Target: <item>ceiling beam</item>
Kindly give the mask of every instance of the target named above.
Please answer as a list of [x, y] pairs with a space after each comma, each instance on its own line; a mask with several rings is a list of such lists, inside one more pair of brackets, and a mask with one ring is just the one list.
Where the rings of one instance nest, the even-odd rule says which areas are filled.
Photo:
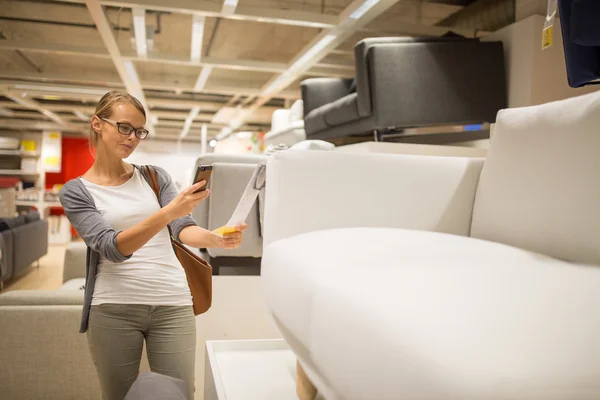
[[5, 91], [4, 90], [3, 95], [18, 104], [28, 109], [35, 110], [39, 112], [59, 125], [63, 128], [68, 130], [81, 131], [77, 128], [74, 125], [67, 121], [66, 121], [54, 113], [47, 109], [40, 103], [32, 99], [28, 98], [27, 93], [21, 92], [16, 91], [12, 89], [9, 89]]
[[85, 3], [100, 35], [119, 75], [127, 91], [139, 100], [146, 110], [146, 119], [149, 132], [153, 135], [153, 119], [146, 101], [142, 87], [133, 62], [122, 58], [120, 50], [112, 32], [112, 29], [104, 11], [98, 0], [85, 0]]
[[[238, 6], [233, 14], [225, 14], [222, 5], [205, 1], [191, 0], [170, 0], [167, 2], [163, 0], [100, 0], [100, 4], [106, 6], [130, 8], [139, 7], [149, 10], [161, 11], [185, 14], [202, 15], [208, 17], [217, 17], [250, 21], [275, 23], [289, 25], [319, 28], [330, 28], [336, 25], [337, 21], [337, 17], [330, 15], [325, 15], [318, 13], [284, 10], [278, 10], [262, 7], [242, 6]], [[70, 3], [82, 3], [87, 0], [61, 0], [59, 1]]]
[[[102, 90], [107, 87], [118, 89], [122, 89], [124, 84], [106, 75], [78, 75], [58, 73], [46, 73], [39, 75], [33, 72], [23, 71], [8, 71], [0, 70], [0, 78], [27, 80], [38, 81], [29, 83], [36, 86], [40, 83], [51, 83], [56, 85], [68, 84], [76, 83], [81, 84], [97, 85]], [[260, 88], [245, 87], [237, 85], [212, 84], [208, 87], [205, 87], [203, 92], [207, 94], [224, 94], [233, 95], [237, 94], [250, 95], [256, 95], [260, 93]], [[169, 83], [153, 81], [144, 81], [143, 86], [147, 89], [166, 91], [172, 93], [177, 90], [188, 92], [194, 92], [192, 84], [187, 85], [184, 83]], [[277, 97], [282, 98], [297, 99], [300, 93], [296, 90], [288, 90], [278, 93]]]
[[10, 117], [16, 114], [11, 110], [0, 106], [0, 116], [6, 117]]
[[[85, 131], [73, 124], [63, 119], [54, 113], [45, 108], [43, 105], [36, 101], [27, 97], [26, 93], [19, 93], [13, 90], [9, 90], [3, 93], [3, 95], [18, 104], [28, 109], [35, 110], [52, 120], [58, 126], [50, 129], [63, 129], [78, 132], [85, 133]], [[36, 124], [28, 120], [15, 120], [18, 121], [22, 121], [26, 124]], [[8, 120], [0, 120], [3, 121], [0, 125], [4, 126], [4, 122]], [[29, 129], [35, 129], [34, 127]]]
[[[270, 62], [250, 60], [230, 60], [213, 57], [201, 57], [198, 52], [199, 61], [192, 60], [196, 55], [192, 54], [188, 57], [166, 54], [150, 53], [145, 57], [141, 57], [134, 52], [123, 52], [120, 57], [124, 60], [140, 62], [190, 66], [208, 66], [221, 69], [234, 70], [251, 71], [272, 72], [276, 73], [285, 71], [288, 66], [284, 63]], [[104, 59], [111, 59], [111, 55], [101, 48], [95, 48], [49, 43], [48, 44], [17, 40], [2, 40], [0, 43], [0, 50], [16, 50], [52, 54], [58, 54], [71, 56], [92, 57]], [[351, 67], [348, 65], [327, 64], [328, 68], [339, 69], [341, 73]], [[333, 75], [335, 71], [323, 71], [326, 76]], [[192, 44], [191, 54], [197, 46], [198, 45]], [[192, 33], [192, 43], [194, 36]], [[200, 51], [201, 44], [198, 47]]]

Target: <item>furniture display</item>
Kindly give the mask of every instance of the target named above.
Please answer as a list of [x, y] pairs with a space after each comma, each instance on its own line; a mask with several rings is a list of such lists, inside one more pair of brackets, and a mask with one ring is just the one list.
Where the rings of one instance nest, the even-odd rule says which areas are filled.
[[30, 212], [13, 218], [0, 218], [0, 288], [3, 288], [5, 282], [23, 275], [32, 265], [32, 264], [48, 253], [48, 221], [40, 219], [40, 214], [36, 212]]
[[267, 304], [284, 338], [294, 351], [307, 377], [326, 400], [405, 399], [456, 400], [468, 399], [505, 400], [562, 399], [595, 400], [600, 392], [600, 197], [600, 180], [600, 92], [533, 107], [500, 110], [486, 159], [471, 158], [329, 152], [276, 152], [268, 162], [262, 281]]
[[306, 134], [304, 130], [303, 109], [303, 100], [298, 100], [288, 109], [279, 109], [274, 112], [272, 116], [272, 121], [271, 130], [264, 136], [264, 143], [266, 147], [282, 145], [291, 146], [306, 139]]
[[[200, 165], [212, 165], [213, 169], [209, 183], [210, 195], [208, 199], [198, 204], [192, 213], [192, 216], [199, 226], [210, 230], [214, 230], [226, 224], [234, 211], [258, 163], [265, 162], [266, 156], [258, 155], [216, 154], [212, 153], [199, 157], [196, 162], [194, 170]], [[241, 245], [235, 249], [206, 249], [214, 275], [219, 275], [221, 266], [242, 266], [259, 267], [262, 254], [262, 237], [258, 201], [256, 201], [247, 219], [248, 228], [244, 233], [244, 239]]]
[[[493, 122], [498, 111], [506, 106], [507, 100], [503, 47], [501, 42], [482, 42], [478, 40], [452, 37], [423, 39], [391, 37], [363, 39], [354, 48], [356, 79], [330, 78], [310, 78], [302, 81], [301, 86], [304, 109], [304, 121], [307, 138], [334, 141], [347, 137], [365, 135], [371, 140], [375, 131], [378, 141], [385, 133], [402, 134], [405, 129], [439, 127], [444, 132], [453, 132], [456, 128], [449, 125], [466, 125], [461, 134], [486, 128], [481, 124]], [[457, 142], [456, 133], [444, 140]], [[476, 137], [471, 135], [463, 140], [481, 139], [481, 133]]]
[[[68, 399], [101, 400], [100, 388], [96, 373], [89, 351], [86, 335], [79, 333], [84, 291], [87, 247], [84, 242], [73, 242], [67, 248], [64, 262], [63, 283], [58, 290], [15, 290], [0, 294], [0, 324], [2, 335], [0, 342], [0, 386], [2, 399], [27, 399], [62, 400]], [[198, 328], [196, 375], [196, 398], [201, 398], [204, 391], [204, 347], [207, 340], [236, 340], [281, 338], [268, 313], [261, 292], [260, 278], [256, 276], [216, 276], [213, 281], [213, 304], [209, 312], [196, 317]], [[145, 349], [142, 354], [141, 372], [149, 370]], [[232, 298], [242, 298], [243, 302], [232, 301]]]
[[[63, 271], [63, 284], [58, 290], [24, 290], [8, 291], [0, 296], [0, 324], [4, 336], [0, 342], [0, 386], [2, 390], [2, 397], [8, 399], [38, 399], [59, 400], [68, 399], [101, 400], [100, 387], [95, 368], [90, 355], [86, 335], [79, 333], [79, 328], [84, 297], [86, 254], [87, 248], [84, 243], [71, 243], [66, 249]], [[144, 350], [141, 369], [148, 370], [148, 362]]]

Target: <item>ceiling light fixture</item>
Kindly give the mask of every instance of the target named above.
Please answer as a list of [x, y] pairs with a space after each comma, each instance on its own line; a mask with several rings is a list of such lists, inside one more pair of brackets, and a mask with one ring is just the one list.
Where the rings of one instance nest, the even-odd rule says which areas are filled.
[[82, 112], [77, 110], [73, 111], [74, 115], [78, 117], [80, 120], [88, 122], [89, 120], [88, 116]]
[[315, 57], [338, 37], [334, 34], [328, 34], [319, 41], [314, 45], [299, 58], [289, 67], [289, 71], [296, 71], [303, 68], [307, 63], [309, 61]]
[[201, 59], [202, 48], [204, 31], [205, 17], [200, 15], [193, 15], [192, 31], [191, 52], [190, 60], [195, 63], [199, 63]]
[[141, 8], [134, 7], [132, 10], [136, 47], [138, 57], [145, 58], [147, 57], [147, 50], [146, 23], [145, 10]]
[[194, 91], [199, 92], [203, 90], [212, 71], [213, 67], [211, 66], [204, 66], [198, 78], [194, 87]]
[[225, 0], [225, 1], [222, 8], [222, 14], [226, 15], [230, 15], [234, 14], [236, 9], [238, 5], [238, 0]]
[[185, 138], [188, 134], [193, 122], [196, 118], [200, 111], [200, 107], [196, 106], [194, 107], [193, 107], [185, 121], [184, 126], [179, 136], [180, 140]]
[[348, 17], [353, 20], [357, 20], [364, 16], [364, 15], [376, 5], [381, 1], [379, 0], [367, 0]]

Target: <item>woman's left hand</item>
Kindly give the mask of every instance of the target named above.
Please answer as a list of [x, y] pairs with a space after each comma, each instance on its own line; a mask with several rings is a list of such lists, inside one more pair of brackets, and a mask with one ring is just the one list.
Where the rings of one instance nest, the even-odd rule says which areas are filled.
[[216, 242], [214, 247], [218, 248], [227, 249], [234, 249], [238, 247], [242, 244], [243, 231], [247, 229], [248, 225], [246, 224], [241, 224], [234, 227], [237, 229], [236, 232], [224, 234], [222, 237], [214, 233]]

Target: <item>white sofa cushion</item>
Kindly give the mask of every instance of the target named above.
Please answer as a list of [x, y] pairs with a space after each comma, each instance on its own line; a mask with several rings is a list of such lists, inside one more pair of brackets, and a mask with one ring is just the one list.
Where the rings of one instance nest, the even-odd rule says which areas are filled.
[[600, 272], [599, 268], [567, 263], [505, 245], [447, 234], [386, 228], [348, 228], [311, 232], [273, 242], [263, 252], [262, 277], [267, 303], [282, 328], [284, 336], [305, 363], [342, 399], [438, 399], [535, 400], [596, 399], [600, 389]]
[[504, 110], [499, 112], [487, 158], [481, 174], [473, 212], [472, 236], [515, 246], [570, 261], [600, 264], [600, 91], [591, 94], [539, 106]]

